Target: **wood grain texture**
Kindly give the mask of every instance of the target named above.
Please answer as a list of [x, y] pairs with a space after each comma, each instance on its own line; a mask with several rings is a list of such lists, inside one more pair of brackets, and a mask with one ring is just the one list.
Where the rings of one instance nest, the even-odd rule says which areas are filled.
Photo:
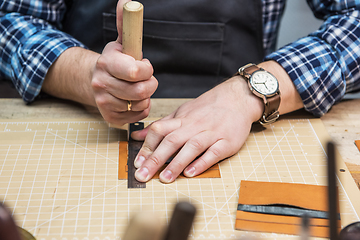
[[143, 9], [144, 9], [142, 4], [136, 1], [130, 1], [124, 5], [123, 10], [123, 26], [122, 41], [123, 53], [124, 53], [133, 57], [137, 60], [142, 60], [142, 46], [143, 24]]

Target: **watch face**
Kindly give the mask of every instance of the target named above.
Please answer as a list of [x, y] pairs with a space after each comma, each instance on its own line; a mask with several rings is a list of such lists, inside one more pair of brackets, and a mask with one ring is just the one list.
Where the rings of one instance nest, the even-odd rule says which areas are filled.
[[250, 84], [253, 89], [259, 93], [265, 95], [271, 95], [277, 92], [278, 90], [278, 82], [276, 78], [272, 75], [265, 71], [261, 70], [259, 71], [255, 71], [252, 75], [250, 79]]

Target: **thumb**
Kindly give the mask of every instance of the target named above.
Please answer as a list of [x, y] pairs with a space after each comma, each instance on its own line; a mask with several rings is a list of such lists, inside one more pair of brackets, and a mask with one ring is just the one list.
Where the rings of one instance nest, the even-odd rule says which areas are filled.
[[148, 132], [149, 128], [148, 126], [147, 128], [146, 128], [142, 130], [132, 132], [131, 136], [134, 140], [139, 141], [144, 141], [145, 138]]
[[124, 4], [131, 1], [132, 0], [119, 0], [117, 4], [116, 13], [116, 23], [118, 35], [118, 37], [116, 41], [121, 44], [122, 42], [122, 34], [123, 12], [123, 8]]

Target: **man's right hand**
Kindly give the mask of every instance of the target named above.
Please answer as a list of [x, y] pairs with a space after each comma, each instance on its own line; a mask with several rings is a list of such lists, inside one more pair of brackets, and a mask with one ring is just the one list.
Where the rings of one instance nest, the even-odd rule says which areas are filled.
[[[136, 61], [134, 58], [122, 53], [122, 21], [123, 5], [130, 0], [119, 0], [117, 7], [117, 25], [118, 37], [116, 41], [108, 43], [104, 49], [101, 56], [97, 60], [93, 74], [91, 86], [92, 86], [96, 103], [102, 115], [107, 122], [115, 124], [122, 125], [128, 122], [136, 122], [146, 117], [150, 110], [150, 98], [157, 88], [157, 81], [153, 76], [153, 70], [152, 66], [148, 60]], [[128, 111], [128, 101], [131, 101], [131, 111]]]
[[[68, 49], [62, 53], [49, 70], [46, 76], [43, 86], [43, 90], [49, 94], [58, 97], [72, 100], [97, 107], [105, 120], [115, 126], [121, 126], [126, 123], [138, 121], [148, 116], [150, 109], [150, 98], [157, 88], [158, 83], [153, 74], [153, 68], [149, 61], [145, 59], [138, 61], [132, 57], [122, 53], [121, 34], [122, 36], [122, 13], [123, 5], [130, 0], [119, 0], [117, 7], [117, 24], [118, 36], [117, 40], [109, 43], [105, 47], [101, 55], [85, 49], [76, 47]], [[129, 101], [131, 102], [131, 111], [127, 110]]]
[[[129, 122], [135, 122], [147, 117], [150, 110], [150, 97], [155, 91], [158, 85], [157, 81], [153, 75], [153, 68], [149, 61], [145, 59], [138, 61], [131, 57], [121, 52], [121, 44], [116, 41], [107, 44], [101, 55], [96, 62], [91, 83], [96, 104], [102, 115], [107, 122], [117, 125], [122, 125]], [[131, 101], [131, 111], [128, 111], [128, 101]]]

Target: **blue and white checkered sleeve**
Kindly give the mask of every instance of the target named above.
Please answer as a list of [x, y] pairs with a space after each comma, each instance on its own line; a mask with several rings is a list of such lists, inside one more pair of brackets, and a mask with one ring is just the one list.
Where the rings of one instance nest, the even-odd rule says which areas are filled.
[[328, 17], [320, 29], [306, 37], [300, 39], [290, 44], [267, 56], [266, 60], [275, 60], [286, 70], [293, 82], [303, 101], [305, 109], [316, 116], [321, 116], [324, 114], [348, 92], [356, 91], [360, 89], [360, 12], [353, 9], [344, 13]]
[[48, 70], [52, 64], [62, 52], [71, 47], [77, 46], [84, 47], [83, 44], [72, 37], [58, 30], [46, 21], [35, 17], [12, 12], [4, 15], [0, 18], [0, 77], [12, 80], [16, 88], [22, 97], [24, 101], [29, 102], [33, 101], [38, 94], [40, 93], [43, 81]]

